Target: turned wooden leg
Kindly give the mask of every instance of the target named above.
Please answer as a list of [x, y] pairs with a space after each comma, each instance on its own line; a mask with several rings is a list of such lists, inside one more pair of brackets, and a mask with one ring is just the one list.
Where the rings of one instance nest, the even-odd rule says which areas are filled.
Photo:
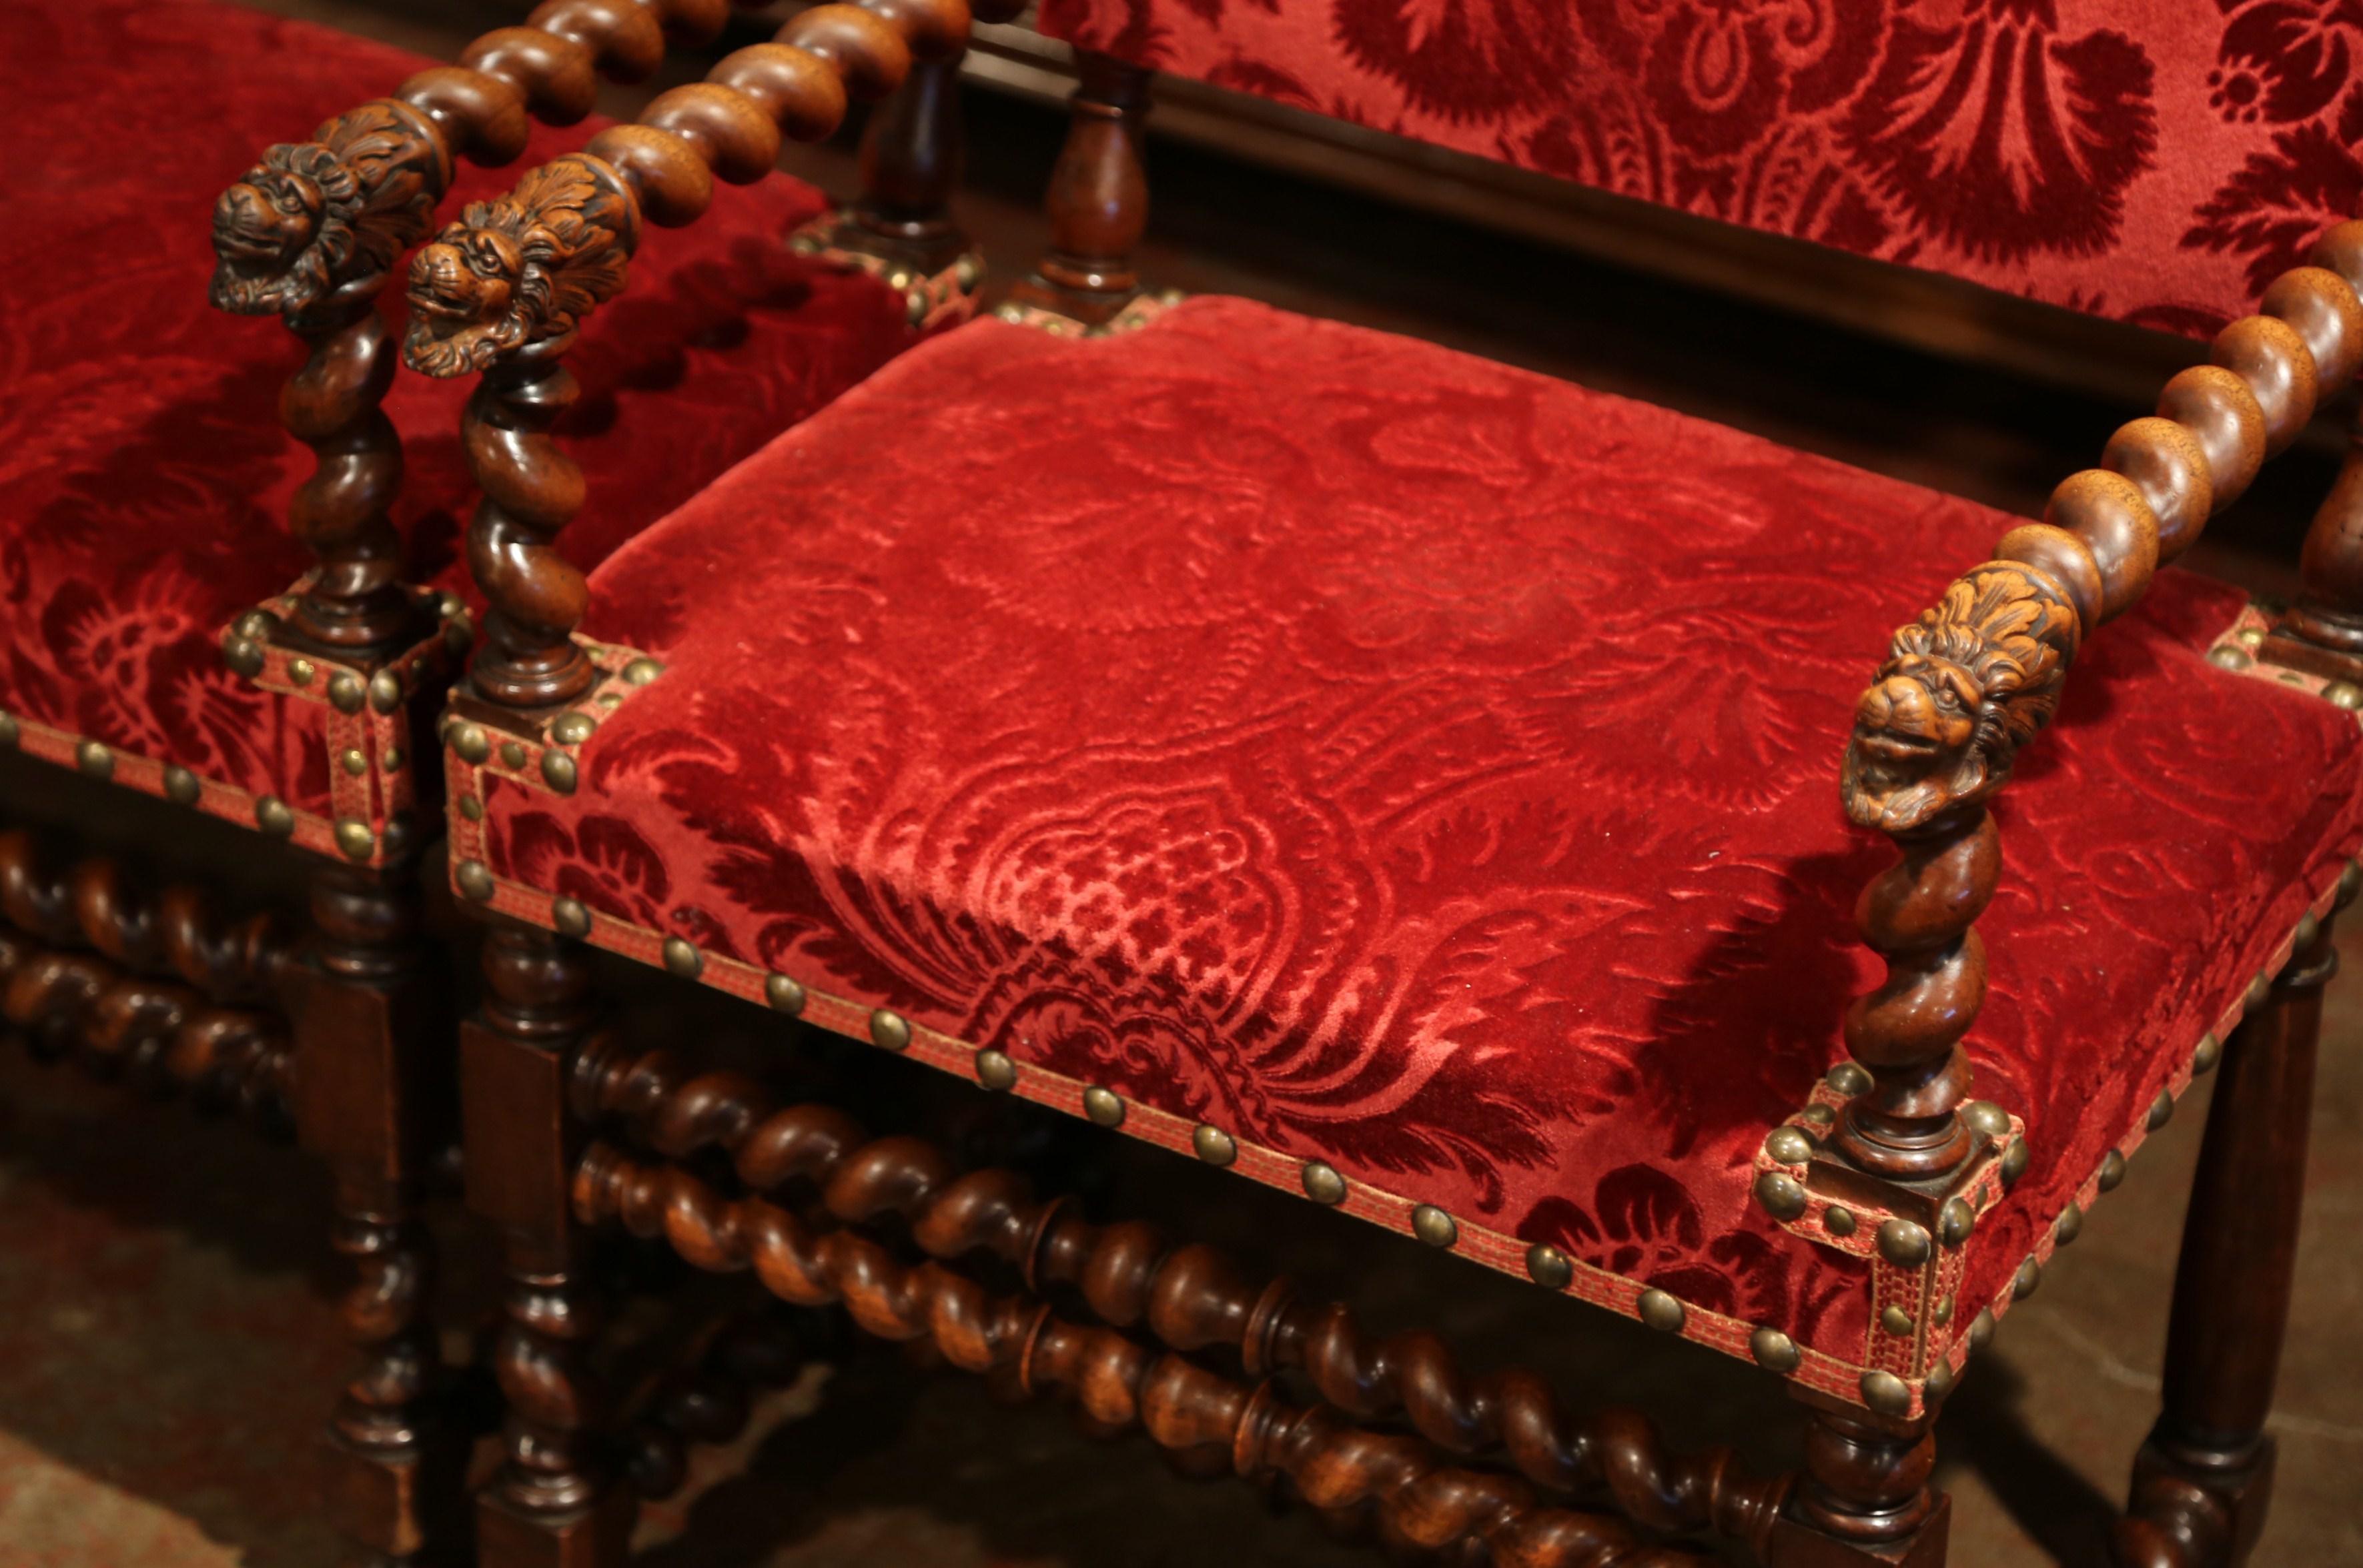
[[1935, 1461], [1934, 1415], [1906, 1420], [1886, 1419], [1801, 1388], [1792, 1392], [1812, 1409], [1805, 1444], [1806, 1464], [1782, 1517], [1774, 1527], [1766, 1560], [1770, 1568], [1941, 1568], [1947, 1555], [1950, 1500], [1927, 1485]]
[[567, 1108], [566, 1076], [574, 1048], [590, 1021], [588, 957], [583, 949], [544, 933], [505, 924], [488, 933], [483, 960], [486, 994], [483, 1016], [462, 1029], [462, 1110], [469, 1206], [503, 1229], [508, 1278], [505, 1324], [495, 1363], [506, 1409], [502, 1471], [479, 1496], [478, 1541], [483, 1568], [605, 1568], [622, 1563], [634, 1507], [600, 1451], [605, 1394], [589, 1363], [602, 1318], [584, 1275], [583, 1248], [570, 1210], [569, 1188], [580, 1135]]
[[[968, 248], [965, 238], [950, 219], [949, 204], [964, 159], [964, 129], [959, 97], [960, 61], [956, 59], [915, 62], [904, 85], [874, 110], [861, 143], [860, 160], [863, 192], [853, 211], [860, 233], [874, 241], [877, 253], [893, 257], [925, 276], [952, 266]], [[840, 234], [839, 245], [858, 236]]]
[[1052, 175], [1046, 204], [1051, 226], [1050, 244], [1032, 276], [1012, 291], [1014, 302], [1059, 313], [1087, 326], [1102, 326], [1117, 315], [1141, 292], [1132, 256], [1146, 229], [1149, 191], [1141, 156], [1141, 138], [1148, 106], [1148, 72], [1112, 57], [1082, 50], [1076, 54], [1081, 79], [1072, 101], [1071, 128]]
[[460, 1540], [466, 1437], [448, 1408], [437, 1338], [426, 1310], [433, 1272], [432, 1248], [417, 1209], [430, 1134], [449, 1113], [428, 1093], [449, 1072], [436, 1072], [429, 1055], [448, 1052], [449, 1038], [419, 957], [416, 863], [376, 870], [334, 866], [314, 875], [312, 900], [316, 941], [290, 987], [295, 1043], [297, 1121], [304, 1144], [329, 1161], [335, 1186], [335, 1247], [354, 1264], [356, 1278], [341, 1302], [341, 1317], [363, 1360], [329, 1425], [330, 1508], [359, 1562], [373, 1565], [407, 1563]]
[[2328, 921], [2301, 943], [2275, 985], [2270, 1004], [2247, 1017], [2225, 1043], [2183, 1234], [2165, 1364], [2162, 1414], [2136, 1461], [2128, 1512], [2113, 1542], [2119, 1562], [2142, 1568], [2213, 1568], [2245, 1562], [2262, 1529], [2271, 1487], [2275, 1444], [2263, 1427], [2271, 1406], [2285, 1332], [2301, 1213], [2322, 989], [2337, 966]]

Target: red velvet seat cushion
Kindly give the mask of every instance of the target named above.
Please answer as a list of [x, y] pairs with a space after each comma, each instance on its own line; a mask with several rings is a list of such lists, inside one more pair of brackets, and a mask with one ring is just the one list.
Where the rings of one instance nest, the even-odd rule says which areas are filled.
[[1039, 25], [1051, 35], [1159, 69], [1670, 207], [1924, 268], [2097, 314], [2202, 336], [2240, 314], [2314, 236], [2363, 206], [2363, 17], [2307, 0], [1951, 0], [1937, 6], [1850, 0], [1814, 5], [1728, 4], [1716, 0], [1043, 0]]
[[[598, 943], [681, 969], [759, 999], [774, 972], [805, 987], [807, 1017], [860, 1036], [880, 1006], [917, 1025], [913, 1054], [965, 1073], [981, 1046], [1014, 1059], [1017, 1091], [1077, 1112], [1087, 1084], [1126, 1098], [1124, 1130], [1188, 1152], [1202, 1123], [1236, 1141], [1238, 1170], [1294, 1191], [1310, 1159], [1349, 1178], [1349, 1210], [1402, 1230], [1422, 1202], [1457, 1220], [1459, 1251], [1513, 1271], [1539, 1240], [1581, 1259], [1576, 1291], [1630, 1312], [1639, 1283], [1689, 1302], [1685, 1334], [1745, 1354], [1751, 1325], [1774, 1325], [1816, 1353], [1806, 1372], [1852, 1395], [1868, 1326], [1862, 1265], [1782, 1232], [1747, 1200], [1758, 1145], [1839, 1055], [1839, 1012], [1877, 971], [1852, 934], [1852, 901], [1892, 850], [1844, 823], [1836, 776], [1853, 706], [1888, 637], [2008, 526], [2001, 514], [1699, 421], [1410, 341], [1223, 300], [1196, 300], [1135, 336], [1086, 344], [981, 322], [914, 351], [611, 557], [593, 579], [596, 628], [667, 663], [652, 684], [612, 687], [568, 797], [524, 769], [452, 767], [454, 852], [462, 883], [546, 925], [580, 900]], [[2210, 666], [2201, 650], [2241, 607], [2235, 591], [2172, 569], [2080, 660], [2064, 710], [1998, 804], [2006, 877], [1985, 921], [1992, 993], [1972, 1039], [1980, 1090], [2027, 1121], [2033, 1166], [1978, 1232], [1964, 1302], [2006, 1298], [2010, 1275], [2335, 876], [2357, 836], [2363, 755], [2354, 719], [2318, 699]]]
[[[210, 206], [267, 144], [306, 138], [322, 119], [392, 89], [427, 61], [376, 43], [227, 6], [177, 0], [17, 0], [0, 8], [0, 142], [14, 148], [0, 251], [0, 710], [298, 806], [327, 800], [327, 754], [293, 710], [223, 670], [217, 635], [234, 615], [290, 586], [308, 563], [283, 528], [287, 501], [312, 458], [278, 428], [277, 394], [302, 350], [276, 321], [232, 318], [208, 306]], [[591, 498], [562, 547], [587, 566], [907, 343], [900, 302], [870, 280], [822, 272], [785, 254], [781, 237], [824, 204], [811, 188], [777, 175], [755, 188], [725, 191], [698, 226], [651, 237], [627, 294], [592, 325], [572, 360], [585, 394], [569, 423]], [[417, 577], [452, 576], [457, 528], [474, 502], [456, 435], [466, 384], [435, 383], [403, 371], [386, 405], [406, 439], [408, 478], [396, 516], [413, 539]], [[507, 187], [524, 169], [582, 142], [589, 126], [538, 133], [523, 161], [496, 171], [468, 168], [445, 210]]]

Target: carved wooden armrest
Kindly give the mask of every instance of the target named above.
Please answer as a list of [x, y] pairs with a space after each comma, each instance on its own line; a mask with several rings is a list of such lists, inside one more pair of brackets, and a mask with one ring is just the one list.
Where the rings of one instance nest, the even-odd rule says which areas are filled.
[[[582, 574], [557, 553], [553, 541], [582, 504], [582, 472], [549, 435], [578, 391], [560, 360], [591, 312], [621, 291], [645, 220], [661, 226], [685, 226], [707, 209], [716, 180], [751, 183], [771, 171], [784, 137], [816, 142], [837, 130], [851, 99], [882, 99], [900, 86], [915, 61], [957, 58], [969, 39], [971, 0], [867, 0], [814, 6], [786, 22], [772, 40], [727, 56], [702, 82], [671, 89], [653, 101], [637, 124], [611, 127], [573, 153], [528, 172], [507, 196], [474, 204], [413, 259], [407, 291], [414, 315], [403, 348], [406, 364], [432, 377], [483, 376], [463, 415], [463, 445], [483, 496], [470, 527], [468, 563], [490, 607], [469, 675], [476, 696], [509, 709], [543, 710], [581, 695], [596, 672], [571, 635], [588, 603]], [[991, 0], [977, 10], [997, 17], [1015, 13], [1011, 0]]]
[[1986, 803], [2008, 780], [2015, 753], [2050, 721], [2081, 640], [2138, 602], [2158, 569], [2193, 544], [2208, 517], [2245, 491], [2264, 459], [2294, 441], [2324, 397], [2353, 379], [2363, 350], [2363, 221], [2337, 226], [2264, 292], [2260, 313], [2232, 324], [2215, 337], [2210, 364], [2187, 369], [2167, 383], [2155, 415], [2124, 425], [2107, 443], [2102, 467], [2072, 475], [2055, 490], [2043, 521], [2011, 530], [1990, 560], [1954, 581], [1937, 604], [1895, 633], [1889, 657], [1860, 700], [1840, 779], [1845, 808], [1853, 823], [1891, 835], [1902, 858], [1866, 887], [1856, 914], [1865, 943], [1887, 962], [1887, 979], [1847, 1010], [1844, 1037], [1870, 1080], [1839, 1112], [1829, 1147], [1859, 1170], [1896, 1181], [1927, 1183], [1957, 1171], [2000, 1119], [1984, 1107], [1963, 1117], [1972, 1072], [1959, 1045], [1984, 999], [1986, 965], [1974, 922], [1996, 890], [2001, 848]]
[[546, 0], [523, 25], [489, 31], [463, 50], [459, 66], [423, 70], [394, 92], [320, 125], [309, 141], [272, 146], [216, 202], [212, 304], [233, 314], [279, 315], [310, 351], [282, 396], [281, 415], [290, 433], [314, 448], [319, 466], [292, 501], [289, 525], [320, 563], [295, 612], [295, 631], [316, 643], [342, 650], [386, 648], [400, 640], [412, 609], [399, 589], [399, 542], [386, 514], [402, 478], [399, 438], [379, 407], [394, 370], [386, 332], [373, 302], [405, 250], [427, 235], [460, 157], [491, 167], [513, 161], [526, 147], [531, 116], [557, 126], [576, 123], [592, 110], [600, 73], [623, 82], [644, 79], [661, 62], [668, 39], [700, 43], [718, 35], [733, 0]]

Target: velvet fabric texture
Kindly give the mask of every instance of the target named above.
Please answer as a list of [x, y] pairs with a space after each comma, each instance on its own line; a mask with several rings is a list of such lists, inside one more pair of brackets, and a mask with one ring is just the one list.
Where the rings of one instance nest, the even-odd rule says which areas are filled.
[[[1982, 508], [1664, 411], [1390, 336], [1205, 298], [1125, 337], [1082, 343], [980, 321], [909, 354], [620, 550], [592, 577], [595, 628], [667, 664], [649, 686], [609, 689], [568, 797], [524, 767], [449, 766], [471, 811], [451, 813], [455, 862], [481, 861], [502, 911], [550, 924], [554, 898], [581, 900], [594, 941], [655, 962], [663, 938], [690, 944], [705, 981], [760, 999], [774, 973], [803, 986], [807, 1017], [860, 1034], [881, 1007], [915, 1024], [913, 1054], [968, 1072], [971, 1047], [1007, 1053], [1021, 1093], [1077, 1111], [1087, 1084], [1125, 1097], [1125, 1131], [1188, 1151], [1202, 1125], [1228, 1136], [1240, 1170], [1294, 1190], [1309, 1159], [1348, 1177], [1348, 1210], [1403, 1229], [1417, 1201], [1455, 1217], [1460, 1252], [1511, 1270], [1541, 1241], [1580, 1260], [1577, 1292], [1627, 1310], [1644, 1283], [1691, 1304], [1683, 1332], [1743, 1354], [1752, 1324], [1789, 1331], [1850, 1397], [1868, 1327], [1861, 1265], [1778, 1230], [1747, 1198], [1757, 1146], [1840, 1056], [1840, 1011], [1879, 972], [1853, 934], [1852, 903], [1893, 850], [1843, 820], [1836, 774], [1854, 705], [1888, 639], [2014, 521]], [[2318, 699], [2213, 668], [2202, 652], [2241, 608], [2236, 591], [2169, 569], [2144, 605], [2088, 645], [2056, 725], [2029, 749], [1997, 807], [2006, 875], [1982, 925], [1992, 990], [1970, 1043], [1980, 1093], [2026, 1120], [2033, 1165], [1979, 1231], [1964, 1301], [2005, 1297], [2012, 1270], [2330, 882], [2357, 834], [2363, 756], [2354, 719]]]
[[[0, 8], [0, 139], [14, 149], [0, 261], [0, 708], [17, 717], [302, 808], [327, 808], [327, 764], [301, 712], [223, 669], [217, 636], [227, 622], [291, 585], [309, 562], [283, 528], [287, 501], [313, 461], [278, 425], [276, 398], [303, 349], [275, 320], [230, 317], [208, 306], [211, 204], [270, 143], [305, 138], [324, 118], [393, 89], [427, 61], [388, 47], [232, 6], [182, 0], [14, 0]], [[650, 236], [626, 294], [593, 323], [571, 360], [585, 392], [563, 431], [587, 474], [589, 502], [560, 548], [586, 566], [907, 344], [901, 301], [871, 279], [826, 272], [786, 254], [782, 237], [824, 205], [812, 189], [777, 174], [755, 188], [725, 190], [699, 225]], [[395, 516], [413, 544], [413, 576], [460, 583], [458, 534], [475, 501], [456, 434], [468, 383], [436, 383], [401, 371], [386, 406], [405, 438], [408, 474]], [[595, 126], [538, 131], [523, 160], [499, 171], [466, 166], [443, 211], [508, 187], [524, 170], [581, 142]]]
[[1155, 68], [1692, 213], [1928, 269], [2069, 307], [2202, 337], [2239, 315], [2317, 233], [2363, 209], [2363, 11], [2324, 0], [1043, 0], [1039, 25], [1051, 35]]

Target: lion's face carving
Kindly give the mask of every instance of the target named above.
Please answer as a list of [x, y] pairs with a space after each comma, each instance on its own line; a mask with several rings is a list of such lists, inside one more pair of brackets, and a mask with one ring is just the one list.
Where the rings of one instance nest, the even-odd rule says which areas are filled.
[[2016, 750], [2047, 724], [2056, 709], [2067, 666], [2075, 654], [2080, 624], [2067, 594], [2044, 573], [2018, 563], [1991, 561], [1953, 582], [1940, 603], [1895, 634], [1889, 658], [1859, 701], [1842, 773], [1842, 794], [1850, 821], [1893, 834], [1913, 832], [1948, 812], [1980, 801], [2006, 782]]
[[218, 261], [210, 293], [216, 306], [235, 313], [298, 315], [340, 289], [387, 273], [402, 250], [424, 234], [449, 176], [449, 158], [431, 128], [408, 106], [381, 101], [327, 123], [313, 142], [274, 146], [216, 203], [212, 233]]
[[407, 290], [413, 317], [404, 344], [405, 361], [414, 370], [439, 379], [476, 373], [525, 348], [570, 337], [592, 310], [621, 289], [637, 228], [637, 208], [610, 166], [583, 155], [568, 155], [529, 173], [509, 195], [472, 205], [413, 258]]

